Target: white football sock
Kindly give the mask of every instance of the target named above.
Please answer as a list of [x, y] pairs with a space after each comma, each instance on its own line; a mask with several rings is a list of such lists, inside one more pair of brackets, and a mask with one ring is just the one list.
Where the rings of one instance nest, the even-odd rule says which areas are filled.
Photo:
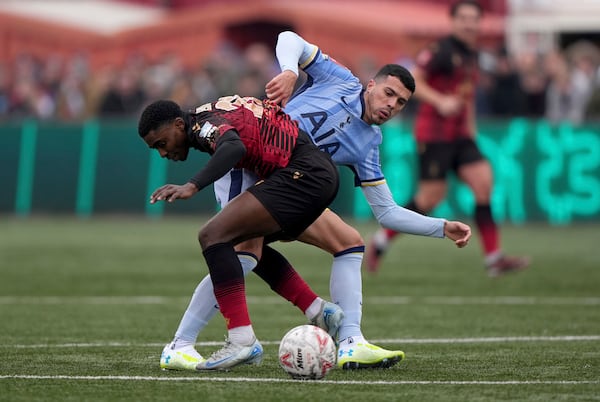
[[500, 249], [486, 255], [484, 261], [485, 265], [487, 266], [491, 265], [495, 263], [502, 257], [502, 253]]
[[358, 344], [362, 344], [367, 343], [367, 342], [363, 336], [352, 336], [346, 338], [340, 342], [338, 347], [340, 350], [344, 350], [348, 348], [351, 348]]
[[184, 341], [179, 339], [176, 339], [171, 343], [170, 348], [172, 350], [176, 350], [196, 358], [199, 359], [203, 357], [196, 351], [195, 346], [193, 342]]
[[320, 313], [322, 304], [323, 303], [323, 299], [319, 297], [317, 297], [306, 310], [305, 312], [305, 316], [310, 320], [311, 320], [316, 317], [316, 315]]
[[228, 332], [228, 338], [229, 342], [240, 345], [249, 346], [253, 344], [256, 339], [253, 329], [251, 325], [242, 326], [230, 329]]
[[172, 341], [171, 345], [171, 349], [173, 350], [177, 350], [186, 349], [191, 347], [192, 349], [195, 345], [195, 342], [178, 338], [176, 338]]
[[376, 231], [372, 238], [373, 243], [378, 249], [383, 250], [387, 249], [387, 248], [389, 244], [389, 240], [387, 236], [387, 232], [385, 229], [381, 228], [380, 229]]
[[362, 284], [361, 267], [363, 252], [345, 254], [335, 257], [332, 266], [330, 281], [330, 291], [332, 302], [339, 305], [344, 313], [344, 315], [337, 339], [342, 340], [350, 336], [355, 337], [362, 337], [361, 327], [362, 309]]
[[[198, 285], [186, 310], [181, 320], [174, 337], [175, 347], [179, 349], [179, 345], [184, 345], [195, 344], [198, 334], [204, 329], [211, 318], [219, 311], [217, 302], [214, 293], [213, 285], [210, 277], [208, 274]], [[238, 254], [238, 258], [242, 266], [243, 271], [245, 275], [253, 270], [257, 264], [257, 260], [253, 256], [246, 254]]]

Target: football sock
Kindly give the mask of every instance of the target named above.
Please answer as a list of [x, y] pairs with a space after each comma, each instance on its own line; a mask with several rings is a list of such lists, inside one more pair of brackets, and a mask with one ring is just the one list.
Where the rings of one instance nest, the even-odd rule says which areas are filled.
[[194, 344], [196, 343], [175, 337], [171, 344], [171, 349], [174, 350], [178, 350], [183, 349], [192, 348], [196, 345]]
[[489, 266], [496, 263], [502, 256], [502, 253], [499, 249], [498, 251], [491, 253], [485, 256], [484, 262], [486, 266]]
[[386, 236], [387, 240], [390, 240], [397, 236], [399, 233], [391, 229], [385, 227], [384, 232]]
[[[209, 321], [219, 310], [217, 302], [214, 293], [213, 285], [209, 275], [206, 275], [196, 288], [188, 306], [181, 320], [173, 341], [175, 343], [174, 349], [182, 348], [188, 345], [194, 345], [200, 332], [204, 329]], [[238, 257], [243, 270], [244, 275], [253, 270], [257, 263], [257, 258], [251, 253], [239, 252]]]
[[317, 297], [306, 310], [305, 313], [306, 316], [310, 321], [320, 313], [322, 304], [323, 303], [323, 299], [319, 297]]
[[375, 233], [372, 238], [373, 243], [377, 250], [384, 251], [388, 248], [390, 239], [395, 236], [395, 232], [384, 228], [379, 228]]
[[190, 343], [194, 344], [200, 331], [206, 326], [208, 322], [219, 310], [214, 294], [213, 287], [210, 276], [206, 275], [203, 279], [197, 286], [193, 294], [187, 309], [184, 314], [181, 320], [178, 328], [175, 334], [177, 348], [186, 341]]
[[357, 344], [360, 343], [367, 343], [366, 339], [362, 336], [350, 336], [352, 337], [347, 337], [340, 341], [339, 344], [339, 350], [342, 350]]
[[244, 277], [241, 265], [236, 254], [232, 243], [218, 243], [210, 246], [202, 251], [207, 263], [213, 285], [215, 296], [228, 329], [244, 326], [250, 326], [251, 324], [246, 301]]
[[480, 234], [481, 242], [484, 251], [484, 255], [488, 256], [500, 250], [499, 241], [498, 229], [492, 215], [491, 209], [489, 204], [485, 204], [483, 205], [477, 205], [475, 209], [475, 223]]
[[350, 336], [355, 337], [361, 337], [362, 297], [362, 288], [361, 265], [364, 252], [364, 246], [351, 248], [336, 254], [333, 261], [330, 280], [330, 291], [332, 302], [339, 305], [344, 312], [344, 317], [339, 332], [338, 339], [342, 340]]
[[256, 339], [253, 329], [251, 325], [247, 325], [245, 326], [241, 326], [229, 329], [228, 334], [228, 340], [232, 343], [240, 345], [248, 346], [253, 344]]
[[274, 249], [268, 246], [263, 247], [262, 256], [260, 261], [254, 270], [255, 273], [269, 285], [271, 289], [299, 308], [304, 313], [315, 300], [318, 297], [300, 275], [294, 269], [284, 256]]

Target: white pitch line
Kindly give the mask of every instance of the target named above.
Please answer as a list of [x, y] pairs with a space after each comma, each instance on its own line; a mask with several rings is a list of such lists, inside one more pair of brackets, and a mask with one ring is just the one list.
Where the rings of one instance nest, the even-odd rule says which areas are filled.
[[[600, 335], [583, 335], [581, 336], [571, 335], [565, 336], [529, 336], [463, 338], [414, 338], [382, 339], [372, 339], [371, 342], [378, 344], [441, 344], [464, 343], [485, 343], [508, 342], [566, 342], [589, 341], [600, 341]], [[122, 348], [127, 347], [164, 347], [165, 343], [143, 343], [143, 344], [127, 342], [96, 342], [92, 343], [74, 343], [52, 344], [18, 344], [14, 345], [8, 344], [4, 344], [0, 345], [0, 349], [5, 348], [31, 349], [40, 348], [84, 348], [107, 347], [118, 347]], [[219, 346], [224, 343], [221, 341], [204, 341], [196, 343], [196, 346]], [[279, 341], [261, 341], [262, 345], [279, 345]]]
[[437, 344], [460, 343], [484, 343], [507, 342], [543, 342], [547, 341], [552, 342], [594, 341], [600, 341], [600, 335], [589, 335], [577, 336], [569, 335], [567, 336], [524, 336], [502, 337], [490, 337], [468, 338], [441, 338], [407, 339], [379, 339], [373, 340], [374, 343], [391, 344], [401, 343], [410, 344]]
[[[600, 298], [596, 297], [544, 297], [522, 296], [508, 296], [486, 297], [439, 297], [434, 296], [422, 298], [425, 304], [457, 305], [480, 304], [503, 305], [596, 305], [600, 304]], [[382, 303], [385, 304], [393, 304], [391, 303]]]
[[79, 297], [78, 296], [68, 297], [49, 296], [45, 297], [23, 296], [25, 297], [11, 296], [0, 297], [0, 304], [10, 305], [29, 304], [59, 305], [68, 304], [103, 305], [135, 305], [158, 304], [168, 304], [183, 301], [183, 298], [174, 298], [158, 296], [101, 296]]
[[[425, 296], [421, 297], [405, 296], [390, 296], [382, 297], [365, 297], [364, 304], [379, 305], [404, 305], [415, 304], [438, 305], [562, 305], [593, 306], [600, 305], [600, 297], [548, 297], [514, 296], [481, 297]], [[0, 305], [43, 304], [47, 305], [78, 304], [101, 305], [131, 305], [187, 303], [190, 297], [142, 296], [77, 296], [69, 297], [49, 296], [45, 297], [25, 296], [0, 296]], [[265, 305], [285, 304], [284, 300], [277, 296], [247, 296], [249, 304]]]
[[498, 381], [390, 381], [355, 381], [343, 380], [337, 381], [333, 380], [301, 381], [291, 379], [271, 378], [227, 377], [205, 377], [201, 376], [193, 377], [167, 377], [145, 376], [87, 376], [53, 375], [1, 375], [0, 379], [53, 380], [68, 380], [101, 381], [111, 380], [118, 381], [190, 381], [219, 382], [238, 382], [261, 383], [292, 383], [296, 384], [300, 383], [311, 384], [358, 385], [574, 385], [599, 384], [600, 380], [589, 381], [585, 380], [578, 381], [564, 380], [556, 381], [532, 380], [516, 381], [518, 380]]

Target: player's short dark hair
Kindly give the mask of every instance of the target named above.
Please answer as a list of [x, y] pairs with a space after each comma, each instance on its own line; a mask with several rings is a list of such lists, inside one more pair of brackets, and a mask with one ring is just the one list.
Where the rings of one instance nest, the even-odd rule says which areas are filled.
[[483, 14], [483, 8], [481, 4], [476, 0], [457, 0], [450, 5], [449, 12], [450, 16], [453, 17], [457, 14], [459, 8], [464, 5], [472, 6], [478, 9], [478, 12], [480, 16]]
[[408, 69], [404, 67], [397, 64], [387, 64], [380, 69], [377, 73], [374, 78], [376, 79], [388, 76], [393, 76], [399, 79], [406, 88], [414, 94], [415, 88], [415, 82], [414, 78]]
[[158, 100], [147, 106], [142, 113], [138, 123], [138, 133], [143, 139], [151, 130], [155, 130], [164, 125], [173, 122], [178, 117], [183, 117], [184, 114], [179, 105], [173, 101], [167, 100]]

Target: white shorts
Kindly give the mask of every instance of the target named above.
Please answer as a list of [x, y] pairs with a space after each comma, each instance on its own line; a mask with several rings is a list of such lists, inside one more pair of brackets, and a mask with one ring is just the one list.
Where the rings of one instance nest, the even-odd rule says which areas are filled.
[[245, 169], [232, 169], [225, 175], [216, 181], [214, 183], [214, 190], [217, 203], [218, 203], [222, 209], [231, 200], [253, 185], [258, 181], [258, 177], [252, 172]]

